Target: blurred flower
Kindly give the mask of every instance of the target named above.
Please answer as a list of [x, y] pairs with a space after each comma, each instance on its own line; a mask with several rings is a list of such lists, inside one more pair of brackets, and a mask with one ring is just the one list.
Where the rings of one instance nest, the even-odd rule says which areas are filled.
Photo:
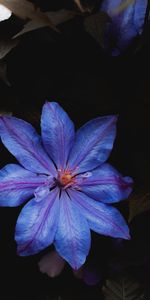
[[6, 165], [0, 172], [0, 204], [3, 206], [16, 206], [21, 204], [33, 196], [33, 199], [27, 203], [21, 212], [17, 222], [16, 229], [15, 238], [18, 245], [18, 254], [24, 256], [37, 253], [54, 242], [54, 245], [59, 255], [63, 258], [71, 265], [73, 269], [78, 269], [83, 265], [90, 250], [90, 229], [100, 234], [126, 239], [130, 239], [128, 226], [118, 210], [109, 204], [128, 198], [132, 188], [132, 179], [128, 177], [122, 177], [115, 169], [105, 162], [109, 155], [112, 148], [116, 132], [116, 116], [99, 117], [88, 122], [75, 133], [73, 123], [63, 109], [55, 102], [47, 102], [43, 108], [41, 119], [41, 127], [42, 139], [36, 132], [32, 126], [26, 122], [10, 116], [0, 116], [0, 133], [2, 141], [7, 148], [17, 159], [22, 166], [15, 164]]
[[100, 269], [99, 272], [94, 268], [93, 269], [89, 267], [85, 267], [83, 270], [83, 275], [82, 279], [86, 284], [91, 286], [95, 285], [99, 283], [100, 284], [102, 280], [103, 277], [102, 276], [100, 273]]
[[[66, 264], [65, 260], [55, 251], [51, 251], [43, 256], [39, 262], [38, 265], [41, 272], [46, 274], [51, 278], [57, 277], [63, 270]], [[100, 273], [95, 266], [93, 267], [84, 265], [77, 270], [72, 269], [73, 273], [76, 278], [81, 280], [87, 284], [88, 285], [94, 285], [100, 282], [102, 278], [101, 274]]]
[[3, 21], [10, 18], [12, 14], [12, 13], [9, 9], [4, 6], [5, 5], [0, 4], [0, 21]]
[[39, 265], [39, 268], [42, 273], [46, 273], [48, 276], [52, 278], [57, 276], [61, 273], [65, 266], [65, 260], [60, 256], [59, 255], [56, 251], [52, 251], [43, 256], [38, 265]]
[[144, 23], [147, 6], [148, 1], [146, 0], [139, 0], [131, 1], [128, 6], [121, 10], [117, 10], [117, 6], [118, 7], [123, 4], [124, 0], [103, 0], [100, 10], [106, 12], [111, 18], [111, 23], [109, 23], [105, 31], [105, 37], [104, 46], [107, 51], [113, 56], [116, 56], [120, 54], [125, 50], [135, 37], [141, 34], [143, 30]]

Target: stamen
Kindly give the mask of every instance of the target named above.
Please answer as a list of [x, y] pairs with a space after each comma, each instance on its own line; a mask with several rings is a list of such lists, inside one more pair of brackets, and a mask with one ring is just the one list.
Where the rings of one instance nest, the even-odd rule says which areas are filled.
[[73, 184], [75, 180], [72, 175], [70, 171], [68, 170], [61, 172], [58, 170], [58, 176], [57, 180], [59, 185], [64, 188], [65, 188], [65, 189]]

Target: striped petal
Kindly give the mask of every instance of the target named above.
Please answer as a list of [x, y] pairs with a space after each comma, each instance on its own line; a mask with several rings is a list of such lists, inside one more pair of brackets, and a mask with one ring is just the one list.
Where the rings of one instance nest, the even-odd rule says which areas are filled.
[[47, 176], [41, 175], [37, 175], [27, 170], [16, 164], [9, 164], [4, 167], [4, 168], [0, 170], [0, 205], [3, 206], [17, 206], [21, 204], [25, 201], [33, 196], [35, 190], [38, 187], [43, 185], [47, 179]]
[[96, 200], [101, 201], [105, 203], [109, 203], [118, 202], [127, 198], [131, 192], [132, 190], [133, 180], [129, 177], [124, 177], [116, 170], [110, 165], [108, 164], [103, 164], [103, 165], [89, 172], [81, 174], [77, 176], [76, 177], [76, 184], [80, 190], [86, 194], [90, 197]]
[[75, 191], [70, 189], [69, 194], [72, 200], [77, 207], [80, 212], [87, 220], [90, 228], [94, 231], [103, 235], [120, 238], [128, 239], [130, 238], [129, 233], [129, 229], [124, 219], [116, 208], [110, 206], [102, 203], [100, 203], [88, 197], [88, 196], [81, 192]]
[[74, 170], [74, 173], [79, 173], [88, 171], [93, 169], [99, 166], [104, 162], [105, 162], [109, 155], [112, 148], [116, 133], [116, 126], [117, 116], [107, 116], [105, 117], [100, 117], [90, 121], [80, 128], [77, 132], [76, 136], [75, 143], [72, 149], [69, 157], [68, 166], [69, 169]]
[[74, 138], [74, 127], [73, 123], [70, 119], [66, 112], [62, 109], [58, 103], [52, 102], [47, 102], [43, 107], [42, 115], [41, 120], [41, 126], [43, 143], [46, 150], [50, 157], [52, 158], [58, 169], [63, 169], [65, 168], [67, 159], [68, 159], [68, 155], [73, 144]]
[[41, 143], [41, 138], [36, 132], [34, 128], [28, 123], [22, 120], [9, 116], [0, 116], [0, 134], [2, 141], [5, 146], [16, 158], [20, 163], [24, 167], [32, 172], [39, 173], [50, 174], [54, 175], [56, 171], [52, 162], [44, 150]]
[[17, 251], [19, 255], [24, 256], [31, 255], [37, 253], [52, 244], [56, 233], [59, 213], [59, 189], [54, 189], [45, 197], [39, 201], [37, 198], [33, 199], [26, 204], [22, 210], [17, 221], [16, 228], [15, 239], [18, 245]]
[[79, 269], [81, 265], [83, 265], [89, 252], [90, 246], [90, 230], [87, 222], [85, 218], [80, 213], [80, 212], [73, 203], [68, 196], [66, 192], [62, 192], [60, 200], [60, 213], [58, 227], [57, 232], [55, 238], [55, 246], [58, 253], [62, 257], [71, 265], [73, 269]]

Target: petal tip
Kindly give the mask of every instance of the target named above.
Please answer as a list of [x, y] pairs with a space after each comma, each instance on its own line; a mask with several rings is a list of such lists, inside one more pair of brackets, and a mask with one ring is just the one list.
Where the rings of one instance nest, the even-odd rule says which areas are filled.
[[130, 186], [133, 187], [134, 181], [131, 177], [127, 176], [124, 177], [126, 183]]
[[42, 110], [52, 110], [60, 106], [58, 103], [59, 102], [54, 101], [50, 101], [46, 100], [42, 108]]
[[130, 233], [129, 233], [126, 239], [129, 240], [131, 240], [131, 237]]
[[123, 239], [128, 240], [132, 239], [131, 238], [131, 236], [129, 232], [127, 232], [126, 234], [125, 232]]
[[112, 118], [114, 119], [114, 123], [116, 123], [118, 121], [119, 115], [120, 114], [115, 114], [117, 115], [113, 115]]
[[16, 255], [19, 256], [26, 256], [20, 251], [21, 250], [17, 248]]
[[51, 101], [45, 100], [45, 102], [43, 106], [47, 105], [51, 106], [52, 105], [60, 105], [55, 101]]
[[[17, 245], [17, 249], [16, 252], [17, 256], [23, 256], [21, 257], [26, 256], [29, 254], [26, 254], [24, 250], [24, 246], [22, 245], [23, 246]], [[15, 239], [16, 243], [17, 241], [16, 240], [16, 236]]]
[[81, 267], [82, 268], [83, 265], [85, 264], [87, 256], [85, 256], [81, 259], [83, 260], [77, 261], [75, 262], [77, 263], [72, 263], [71, 266], [72, 267], [74, 271], [78, 271]]

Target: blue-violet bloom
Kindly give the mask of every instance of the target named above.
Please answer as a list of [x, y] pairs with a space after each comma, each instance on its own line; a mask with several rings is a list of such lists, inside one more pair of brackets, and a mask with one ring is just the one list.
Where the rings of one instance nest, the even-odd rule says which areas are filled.
[[149, 0], [136, 0], [131, 2], [123, 11], [114, 13], [118, 6], [122, 4], [125, 0], [103, 0], [102, 4], [101, 5], [100, 10], [106, 12], [111, 18], [111, 23], [106, 27], [105, 36], [104, 46], [107, 51], [113, 56], [117, 56], [121, 54], [129, 45], [135, 37], [141, 35], [143, 29], [146, 12], [148, 1]]
[[129, 177], [122, 177], [112, 166], [105, 162], [109, 155], [112, 148], [116, 132], [116, 116], [109, 116], [99, 117], [88, 122], [75, 133], [74, 126], [67, 114], [58, 103], [52, 102], [47, 102], [43, 107], [41, 119], [41, 138], [29, 123], [11, 116], [0, 116], [0, 131], [1, 139], [6, 148], [16, 157], [20, 164], [7, 164], [0, 172], [0, 206], [17, 206], [29, 199], [31, 199], [23, 208], [18, 218], [16, 226], [15, 239], [18, 245], [18, 254], [22, 256], [31, 255], [39, 252], [53, 243], [58, 254], [63, 258], [71, 265], [73, 269], [77, 269], [81, 267], [85, 261], [90, 249], [91, 240], [90, 229], [100, 234], [118, 238], [129, 239], [129, 229], [124, 219], [116, 208], [112, 207], [110, 204], [127, 198], [131, 191], [132, 187], [132, 179]]

